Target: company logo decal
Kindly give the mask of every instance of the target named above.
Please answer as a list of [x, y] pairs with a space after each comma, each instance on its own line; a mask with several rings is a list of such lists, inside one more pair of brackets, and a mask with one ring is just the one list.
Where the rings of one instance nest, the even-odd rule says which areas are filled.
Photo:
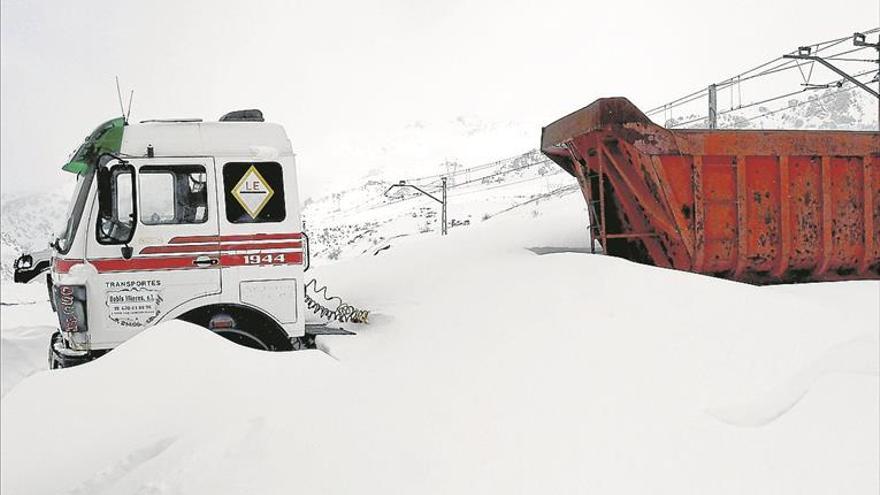
[[106, 302], [108, 318], [123, 327], [142, 327], [155, 321], [159, 316], [162, 299], [161, 295], [162, 283], [158, 280], [133, 280], [131, 281], [111, 281], [107, 282]]
[[233, 189], [232, 194], [251, 218], [256, 218], [274, 194], [273, 189], [252, 164]]

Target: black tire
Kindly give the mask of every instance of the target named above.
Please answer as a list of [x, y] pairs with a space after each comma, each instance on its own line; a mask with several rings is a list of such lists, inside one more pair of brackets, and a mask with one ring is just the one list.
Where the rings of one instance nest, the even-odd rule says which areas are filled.
[[215, 329], [211, 331], [226, 339], [242, 346], [259, 350], [263, 350], [267, 351], [271, 350], [270, 346], [257, 336], [252, 333], [242, 330], [233, 328], [231, 329]]
[[269, 351], [283, 351], [294, 350], [286, 331], [269, 317], [250, 308], [229, 304], [220, 304], [201, 307], [190, 311], [177, 318], [201, 326], [230, 341], [253, 349]]

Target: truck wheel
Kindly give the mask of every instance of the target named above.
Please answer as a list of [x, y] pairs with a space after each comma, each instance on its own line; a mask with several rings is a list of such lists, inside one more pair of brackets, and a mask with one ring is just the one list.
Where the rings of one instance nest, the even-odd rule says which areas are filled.
[[233, 342], [243, 346], [260, 350], [271, 350], [270, 346], [255, 332], [246, 330], [240, 327], [248, 325], [241, 317], [237, 319], [226, 313], [221, 313], [213, 315], [207, 325], [208, 329], [221, 336]]
[[232, 304], [204, 306], [190, 311], [177, 318], [204, 327], [216, 334], [240, 345], [254, 349], [270, 351], [283, 351], [294, 350], [291, 341], [284, 329], [266, 315], [249, 308]]
[[247, 347], [262, 350], [270, 350], [268, 345], [258, 337], [249, 332], [233, 328], [227, 329], [210, 329], [215, 333], [237, 344]]

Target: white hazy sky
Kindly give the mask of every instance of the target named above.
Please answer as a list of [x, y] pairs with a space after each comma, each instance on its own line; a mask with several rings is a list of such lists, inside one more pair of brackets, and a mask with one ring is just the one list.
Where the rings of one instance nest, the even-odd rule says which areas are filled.
[[271, 120], [286, 126], [298, 156], [302, 190], [312, 196], [342, 177], [359, 177], [368, 169], [384, 166], [382, 150], [401, 145], [428, 150], [418, 158], [426, 162], [477, 156], [453, 149], [461, 144], [428, 143], [437, 136], [403, 133], [411, 142], [400, 144], [401, 130], [460, 119], [534, 130], [530, 138], [483, 144], [477, 132], [468, 144], [500, 159], [538, 145], [540, 126], [604, 96], [626, 96], [645, 109], [744, 70], [804, 44], [834, 38], [880, 25], [879, 0], [740, 0], [733, 2], [666, 0], [608, 2], [547, 0], [430, 1], [397, 0], [368, 2], [298, 1], [28, 1], [2, 0], [2, 162], [2, 192], [58, 186], [64, 177], [58, 169], [68, 155], [97, 124], [119, 114], [114, 79], [118, 74], [125, 89], [135, 89], [132, 120], [169, 117], [201, 117], [214, 120], [230, 109], [257, 107]]

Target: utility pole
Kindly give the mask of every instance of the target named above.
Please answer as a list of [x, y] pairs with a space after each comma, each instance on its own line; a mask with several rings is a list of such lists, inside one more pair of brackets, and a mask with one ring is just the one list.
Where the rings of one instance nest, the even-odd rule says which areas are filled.
[[441, 220], [442, 224], [441, 231], [441, 235], [447, 235], [448, 231], [447, 230], [447, 180], [446, 176], [441, 178], [442, 190], [442, 207]]
[[435, 201], [441, 204], [441, 235], [447, 235], [448, 230], [447, 227], [447, 177], [441, 177], [442, 191], [441, 199], [415, 185], [407, 184], [405, 180], [400, 180], [397, 184], [393, 184], [383, 193], [388, 198], [388, 192], [397, 187], [409, 187], [414, 189]]
[[714, 83], [709, 85], [708, 90], [708, 123], [709, 129], [717, 129], [717, 87]]

